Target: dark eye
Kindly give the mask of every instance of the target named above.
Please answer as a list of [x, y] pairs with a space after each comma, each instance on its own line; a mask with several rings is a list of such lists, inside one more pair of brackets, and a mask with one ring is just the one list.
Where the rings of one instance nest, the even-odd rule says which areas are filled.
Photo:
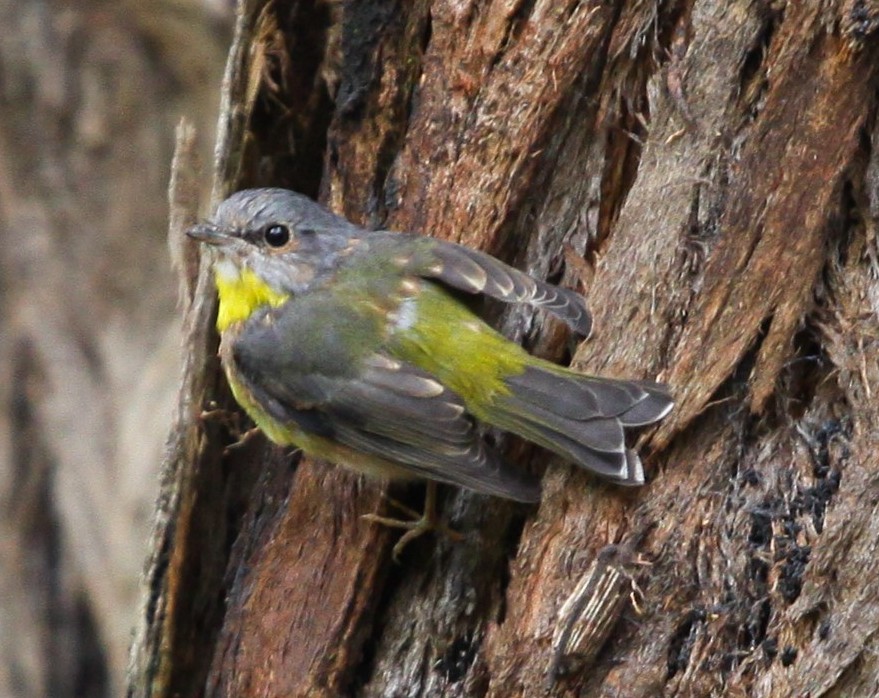
[[263, 235], [267, 244], [272, 247], [283, 247], [290, 239], [290, 231], [285, 225], [279, 224], [271, 224], [265, 228]]

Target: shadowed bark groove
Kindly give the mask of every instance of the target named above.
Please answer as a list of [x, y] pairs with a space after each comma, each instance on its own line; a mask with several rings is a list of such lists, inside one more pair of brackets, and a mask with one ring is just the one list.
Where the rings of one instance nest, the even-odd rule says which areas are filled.
[[[259, 473], [222, 562], [209, 630], [217, 635], [197, 664], [209, 695], [511, 696], [516, 695], [867, 695], [879, 682], [874, 643], [879, 606], [871, 581], [876, 575], [879, 342], [877, 269], [876, 43], [874, 18], [850, 3], [791, 3], [778, 13], [756, 2], [622, 3], [559, 1], [290, 3], [245, 4], [227, 88], [234, 104], [253, 97], [227, 135], [214, 192], [308, 180], [331, 207], [364, 224], [418, 231], [489, 250], [539, 276], [584, 289], [597, 318], [595, 336], [577, 348], [573, 364], [586, 372], [669, 381], [680, 401], [675, 413], [641, 444], [652, 479], [638, 491], [619, 491], [510, 438], [502, 440], [511, 459], [545, 472], [541, 505], [529, 508], [460, 492], [446, 491], [443, 512], [468, 538], [461, 544], [426, 539], [411, 546], [399, 567], [390, 561], [391, 532], [364, 524], [359, 515], [384, 509], [379, 486], [322, 463], [302, 462], [261, 442], [229, 462], [212, 445], [221, 434], [210, 432], [196, 451], [200, 469], [247, 468]], [[547, 684], [556, 632], [559, 611], [611, 544], [626, 552], [607, 603], [610, 629], [578, 652], [589, 659]], [[499, 319], [504, 331], [548, 357], [562, 357], [568, 338], [556, 323], [517, 308]], [[288, 21], [291, 11], [321, 20], [321, 31]], [[394, 494], [418, 505], [419, 488], [394, 488]], [[188, 398], [197, 406], [216, 397], [205, 386]], [[212, 386], [217, 366], [207, 352], [200, 360]], [[192, 322], [203, 333], [210, 321], [209, 303]], [[186, 413], [177, 428], [202, 432]]]

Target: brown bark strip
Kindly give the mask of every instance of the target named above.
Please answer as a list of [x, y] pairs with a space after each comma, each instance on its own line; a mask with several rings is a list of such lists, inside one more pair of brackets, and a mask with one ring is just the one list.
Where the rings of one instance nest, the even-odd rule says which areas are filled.
[[[521, 30], [482, 81], [469, 82], [464, 71], [457, 73], [460, 84], [441, 76], [453, 66], [476, 65], [471, 74], [478, 77], [481, 55], [477, 52], [462, 59], [459, 54], [470, 44], [471, 23], [480, 21], [464, 12], [454, 18], [461, 23], [446, 27], [434, 14], [431, 45], [425, 58], [426, 77], [419, 96], [419, 110], [412, 118], [408, 140], [394, 170], [408, 173], [400, 191], [405, 193], [401, 208], [392, 213], [390, 226], [400, 229], [425, 229], [435, 236], [456, 238], [491, 249], [505, 220], [520, 213], [513, 199], [529, 187], [534, 190], [535, 173], [492, 179], [506, 168], [514, 169], [516, 153], [543, 138], [555, 138], [555, 157], [592, 124], [586, 119], [562, 135], [557, 133], [556, 108], [570, 100], [575, 80], [583, 90], [584, 76], [597, 75], [605, 61], [603, 32], [609, 31], [611, 17], [598, 11], [575, 28], [565, 48], [586, 62], [557, 78], [558, 92], [525, 108], [518, 102], [522, 94], [553, 88], [535, 68], [546, 64], [548, 49], [530, 33], [568, 32], [569, 25], [551, 21], [532, 27], [526, 18]], [[392, 604], [383, 611], [388, 623], [376, 651], [378, 658], [365, 694], [371, 696], [395, 695], [417, 685], [424, 696], [461, 689], [467, 694], [481, 694], [496, 670], [493, 620], [502, 612], [497, 586], [500, 567], [492, 553], [504, 544], [503, 531], [509, 516], [497, 502], [475, 503], [466, 495], [456, 495], [449, 508], [463, 511], [465, 526], [482, 540], [460, 546], [447, 554], [441, 548], [433, 555], [444, 570], [439, 576], [432, 568], [409, 573]], [[502, 642], [497, 645], [501, 662], [510, 661], [523, 671], [537, 668], [540, 691], [550, 652], [548, 639], [543, 653], [536, 651], [533, 643], [527, 645], [528, 662], [521, 662]], [[575, 226], [580, 214], [567, 210], [567, 190], [559, 191], [559, 211], [541, 221], [549, 230], [564, 215], [571, 215], [564, 225]], [[497, 69], [519, 51], [523, 70], [492, 83]], [[538, 591], [532, 609], [551, 636], [552, 617], [544, 618]], [[532, 568], [516, 569], [537, 584], [547, 584], [547, 578]], [[459, 59], [435, 65], [435, 54], [452, 51]], [[506, 116], [504, 121], [486, 116], [487, 103]], [[430, 189], [423, 194], [409, 188], [414, 178]], [[650, 23], [644, 16], [640, 22], [630, 17], [627, 29]], [[521, 687], [514, 681], [501, 687], [517, 695]], [[410, 619], [411, 598], [418, 598], [414, 625]], [[470, 84], [483, 86], [472, 95], [464, 90]], [[479, 599], [477, 616], [467, 599]], [[552, 503], [552, 485], [543, 493]], [[467, 216], [467, 223], [454, 220], [450, 216]], [[495, 140], [485, 141], [482, 132], [490, 132]], [[570, 179], [562, 179], [560, 187], [571, 187]], [[455, 149], [457, 141], [462, 144], [460, 157]], [[561, 165], [573, 164], [561, 156]], [[489, 513], [477, 516], [475, 508]], [[450, 206], [449, 197], [459, 199]]]
[[184, 119], [177, 125], [174, 157], [171, 166], [171, 179], [169, 183], [169, 234], [168, 245], [172, 266], [176, 272], [180, 283], [178, 297], [182, 305], [189, 305], [193, 300], [194, 285], [198, 274], [199, 259], [196, 247], [190, 244], [185, 235], [186, 228], [194, 223], [198, 209], [200, 182], [202, 167], [196, 151], [196, 131], [191, 123]]
[[[694, 41], [687, 56], [689, 106], [703, 128], [674, 139], [683, 125], [671, 100], [655, 85], [646, 88], [652, 99], [650, 129], [633, 189], [629, 194], [587, 294], [596, 315], [596, 335], [579, 348], [578, 357], [587, 371], [609, 375], [646, 375], [665, 363], [670, 321], [688, 298], [681, 282], [679, 243], [691, 224], [694, 191], [698, 194], [701, 176], [719, 157], [715, 135], [727, 117], [738, 90], [736, 65], [758, 39], [762, 26], [741, 6], [726, 4], [721, 8], [700, 8], [694, 11]], [[551, 654], [550, 637], [560, 602], [571, 592], [584, 568], [604, 544], [621, 543], [658, 525], [644, 549], [657, 563], [645, 576], [665, 579], [674, 577], [675, 560], [661, 560], [662, 550], [683, 550], [690, 544], [682, 531], [699, 531], [701, 521], [716, 510], [716, 500], [699, 503], [719, 473], [704, 466], [694, 471], [695, 464], [722, 462], [722, 454], [735, 450], [736, 430], [718, 415], [699, 430], [700, 453], [678, 449], [667, 455], [674, 467], [663, 475], [662, 487], [629, 494], [598, 486], [579, 473], [551, 471], [545, 476], [543, 501], [536, 518], [526, 526], [507, 590], [508, 607], [504, 624], [490, 629], [485, 651], [492, 679], [489, 696], [536, 695], [543, 690], [541, 675]], [[607, 673], [614, 657], [559, 687], [589, 695], [603, 688], [628, 696], [656, 696], [666, 679], [667, 639], [675, 633], [674, 611], [684, 615], [695, 592], [688, 589], [679, 593], [666, 621], [655, 620], [639, 634], [640, 619], [629, 617], [620, 622], [625, 637], [638, 633], [639, 656], [630, 658], [625, 666]], [[636, 90], [627, 80], [634, 67], [620, 58], [620, 65], [612, 64], [602, 83], [601, 95]], [[611, 43], [627, 45], [649, 21], [633, 12], [623, 15], [614, 30], [629, 38]], [[666, 599], [665, 589], [647, 585], [648, 610], [655, 599]]]
[[389, 219], [391, 228], [416, 230], [491, 250], [498, 234], [531, 189], [556, 109], [579, 79], [602, 60], [605, 38], [615, 13], [606, 3], [544, 0], [536, 2], [527, 17], [516, 16], [522, 3], [505, 0], [478, 7], [436, 3], [432, 12], [432, 40], [424, 59], [424, 81], [419, 92], [420, 107], [409, 125], [409, 137], [392, 171], [400, 207]]
[[321, 198], [333, 209], [369, 227], [382, 226], [387, 215], [386, 207], [391, 193], [384, 190], [388, 173], [405, 137], [413, 98], [422, 69], [423, 42], [429, 23], [429, 3], [403, 0], [403, 4], [352, 3], [341, 16], [341, 40], [346, 48], [333, 58], [334, 68], [339, 74], [341, 94], [329, 133], [328, 151], [333, 154], [326, 163]]
[[[686, 77], [685, 85], [689, 109], [700, 128], [688, 129], [667, 89], [664, 74], [654, 76], [641, 90], [646, 92], [650, 101], [638, 118], [649, 125], [632, 189], [621, 191], [612, 185], [608, 189], [620, 210], [610, 243], [601, 248], [594, 281], [586, 291], [595, 316], [595, 335], [579, 347], [574, 363], [588, 372], [629, 377], [638, 370], [651, 377], [670, 364], [670, 352], [692, 299], [701, 261], [710, 248], [718, 210], [724, 205], [725, 193], [722, 188], [729, 146], [719, 135], [746, 117], [739, 103], [740, 67], [749, 53], [760, 50], [761, 37], [766, 31], [766, 19], [749, 11], [749, 1], [718, 6], [697, 4], [692, 10], [691, 42], [678, 68]], [[626, 85], [622, 71], [633, 67], [620, 59], [620, 66], [613, 65], [601, 88], [601, 94], [627, 93], [639, 88]], [[620, 30], [637, 37], [638, 18], [620, 17]]]
[[[719, 220], [722, 238], [705, 266], [704, 287], [689, 312], [695, 321], [687, 326], [677, 349], [669, 381], [678, 388], [678, 406], [673, 419], [662, 425], [656, 440], [661, 445], [699, 413], [756, 340], [764, 321], [770, 320], [768, 332], [761, 345], [751, 379], [751, 409], [761, 411], [772, 392], [780, 369], [791, 353], [793, 336], [811, 305], [816, 276], [824, 264], [824, 246], [829, 227], [840, 206], [842, 184], [859, 145], [859, 135], [868, 113], [876, 59], [871, 53], [848, 54], [839, 38], [827, 34], [804, 4], [792, 7], [769, 52], [767, 72], [778, 80], [768, 86], [763, 109], [734, 169], [728, 208]], [[810, 28], [816, 39], [810, 48], [803, 39]], [[815, 86], [808, 94], [801, 89], [804, 82]]]
[[[793, 604], [774, 620], [772, 629], [798, 649], [797, 670], [793, 675], [782, 666], [776, 664], [757, 682], [755, 696], [814, 695], [869, 695], [875, 692], [875, 639], [879, 624], [879, 590], [872, 581], [879, 578], [879, 557], [876, 553], [876, 532], [879, 528], [879, 406], [875, 396], [879, 382], [879, 299], [876, 292], [875, 240], [862, 232], [847, 249], [835, 249], [829, 276], [829, 297], [835, 309], [828, 317], [826, 313], [821, 327], [829, 357], [839, 372], [837, 382], [849, 407], [851, 442], [835, 437], [828, 452], [833, 466], [841, 469], [841, 489], [826, 517], [825, 526], [804, 579], [802, 592]], [[866, 224], [875, 228], [875, 217]], [[860, 683], [871, 675], [872, 681]], [[848, 259], [843, 264], [837, 256]]]
[[[204, 657], [209, 656], [218, 630], [221, 609], [218, 599], [228, 558], [226, 538], [232, 535], [227, 526], [252, 484], [253, 472], [233, 465], [228, 476], [221, 465], [223, 437], [217, 421], [203, 420], [200, 413], [212, 403], [231, 410], [231, 397], [218, 378], [217, 338], [212, 328], [216, 305], [213, 283], [203, 259], [196, 278], [186, 278], [197, 270], [188, 262], [180, 265], [181, 289], [193, 289], [182, 329], [185, 340], [181, 385], [162, 470], [156, 518], [144, 580], [144, 606], [135, 631], [129, 664], [128, 691], [133, 696], [194, 695], [201, 691], [208, 668]], [[240, 8], [225, 80], [223, 120], [219, 129], [213, 198], [227, 194], [241, 166], [241, 146], [252, 100], [247, 99], [249, 57], [247, 52], [260, 3], [251, 1]], [[185, 260], [191, 255], [187, 247], [194, 244], [183, 237], [183, 226], [194, 222], [196, 210], [179, 211], [181, 191], [171, 191], [174, 214], [168, 240], [177, 260]]]
[[391, 532], [362, 522], [359, 515], [379, 508], [377, 487], [370, 487], [362, 493], [358, 478], [322, 463], [301, 464], [293, 483], [289, 500], [283, 503], [280, 514], [252, 544], [250, 554], [236, 561], [242, 571], [230, 594], [230, 603], [209, 681], [208, 695], [341, 695], [353, 669], [358, 663], [364, 618], [373, 608], [387, 568], [387, 545]]
[[[354, 475], [328, 464], [302, 461], [289, 488], [280, 476], [269, 478], [259, 497], [280, 500], [245, 524], [240, 538], [251, 543], [232, 565], [243, 568], [230, 592], [227, 611], [208, 680], [208, 695], [284, 695], [335, 696], [345, 691], [359, 660], [389, 564], [389, 546], [394, 534], [389, 530], [362, 522], [361, 514], [383, 512], [379, 487], [373, 483], [365, 485]], [[393, 137], [379, 124], [339, 148], [339, 156], [351, 159], [353, 165], [341, 181], [362, 196], [371, 190], [367, 179], [380, 164], [377, 157], [365, 157], [366, 151], [377, 155]], [[298, 105], [297, 121], [305, 132], [327, 117], [315, 108], [317, 101], [309, 91], [316, 88], [285, 74], [265, 85], [262, 97], [270, 105]], [[400, 51], [394, 44], [416, 41], [420, 20], [416, 17], [403, 27], [396, 26], [375, 45], [365, 44], [376, 67], [383, 52]], [[282, 68], [303, 57], [278, 53], [286, 45], [306, 54], [315, 50], [301, 34], [274, 40], [274, 62]], [[384, 76], [378, 101], [383, 107], [393, 102], [399, 112], [408, 95], [405, 86], [390, 85]], [[321, 163], [301, 157], [301, 169], [314, 168], [311, 176], [276, 172], [266, 184], [279, 185], [278, 177], [303, 182], [314, 180]], [[352, 130], [350, 109], [358, 111], [349, 99], [337, 104], [337, 131]], [[332, 55], [330, 44], [322, 65], [351, 79], [344, 58]], [[250, 143], [250, 150], [269, 152], [275, 145], [262, 133]], [[337, 17], [343, 38], [351, 18]], [[233, 95], [241, 93], [240, 77], [228, 86]], [[363, 5], [354, 13], [361, 22], [370, 12]], [[274, 456], [265, 454], [258, 460], [270, 468]], [[369, 103], [360, 118], [373, 114], [377, 107]], [[351, 73], [368, 84], [373, 74]], [[284, 17], [284, 8], [278, 3], [270, 11]], [[255, 186], [262, 183], [252, 172], [245, 172]], [[343, 85], [344, 89], [365, 89], [365, 84]], [[338, 210], [352, 209], [357, 195]]]

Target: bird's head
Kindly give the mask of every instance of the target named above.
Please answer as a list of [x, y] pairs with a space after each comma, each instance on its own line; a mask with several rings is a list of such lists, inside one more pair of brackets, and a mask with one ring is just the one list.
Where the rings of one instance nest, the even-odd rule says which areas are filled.
[[195, 225], [186, 232], [189, 237], [211, 246], [217, 251], [214, 267], [218, 282], [238, 283], [245, 274], [266, 285], [275, 293], [293, 295], [306, 291], [316, 279], [324, 278], [334, 270], [341, 251], [350, 245], [357, 227], [302, 195], [283, 189], [262, 188], [237, 192], [221, 203], [211, 220]]

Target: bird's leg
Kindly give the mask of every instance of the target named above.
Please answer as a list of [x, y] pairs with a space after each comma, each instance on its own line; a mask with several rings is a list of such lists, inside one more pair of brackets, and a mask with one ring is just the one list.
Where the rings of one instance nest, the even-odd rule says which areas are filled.
[[239, 411], [220, 408], [212, 400], [208, 409], [201, 412], [199, 418], [203, 421], [215, 421], [222, 425], [236, 440], [224, 449], [223, 456], [227, 455], [233, 451], [241, 448], [251, 441], [262, 430], [255, 426], [243, 431], [242, 424], [243, 415]]
[[426, 533], [434, 531], [442, 534], [455, 541], [463, 541], [463, 535], [445, 525], [439, 520], [436, 510], [436, 500], [437, 484], [428, 480], [426, 487], [424, 510], [420, 517], [417, 512], [388, 497], [390, 503], [412, 518], [408, 520], [404, 520], [381, 516], [374, 514], [365, 514], [362, 518], [371, 522], [395, 528], [407, 529], [394, 546], [392, 552], [393, 561], [399, 562], [400, 555], [404, 549], [410, 542]]
[[237, 440], [233, 443], [227, 446], [224, 450], [223, 455], [227, 455], [234, 451], [242, 448], [246, 445], [261, 432], [261, 427], [255, 426], [248, 429], [242, 433], [240, 431], [236, 434]]
[[238, 438], [247, 432], [242, 427], [243, 414], [238, 410], [219, 407], [215, 401], [210, 401], [208, 408], [200, 412], [199, 419], [203, 422], [214, 422], [220, 425], [233, 436]]

